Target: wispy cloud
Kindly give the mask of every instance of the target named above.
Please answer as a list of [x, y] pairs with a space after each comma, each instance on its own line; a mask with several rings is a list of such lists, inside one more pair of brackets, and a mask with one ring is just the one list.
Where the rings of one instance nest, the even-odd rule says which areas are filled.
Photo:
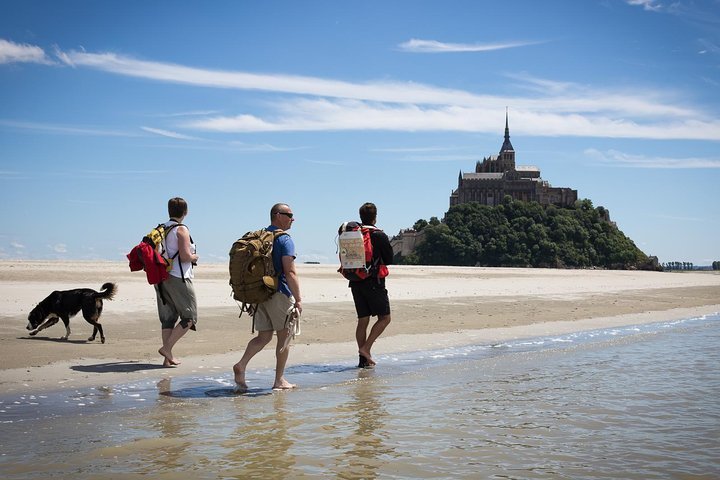
[[[518, 94], [510, 95], [482, 94], [410, 82], [388, 81], [349, 82], [315, 77], [203, 69], [174, 64], [141, 60], [111, 53], [89, 53], [85, 51], [61, 52], [55, 53], [65, 64], [156, 81], [206, 87], [269, 92], [286, 94], [286, 98], [268, 100], [262, 113], [244, 111], [234, 115], [206, 114], [189, 115], [168, 128], [145, 130], [155, 134], [185, 139], [195, 138], [178, 130], [190, 130], [225, 133], [352, 130], [497, 132], [498, 114], [510, 105], [513, 130], [516, 134], [542, 136], [575, 136], [627, 138], [720, 140], [720, 119], [682, 103], [679, 92], [649, 89], [644, 86], [629, 88], [596, 87], [533, 77], [523, 73], [507, 75]], [[71, 127], [0, 121], [0, 125], [40, 129], [65, 133], [133, 136], [126, 133]]]
[[663, 8], [661, 4], [656, 0], [625, 0], [630, 5], [637, 6], [641, 6], [644, 10], [649, 11], [659, 11]]
[[402, 162], [447, 162], [474, 161], [478, 160], [478, 154], [469, 154], [467, 155], [411, 155], [395, 159]]
[[378, 148], [370, 149], [371, 152], [401, 153], [417, 153], [438, 152], [442, 151], [455, 150], [460, 147], [446, 147], [438, 146], [436, 147], [409, 147], [387, 148]]
[[149, 115], [147, 116], [157, 118], [164, 118], [184, 117], [195, 116], [205, 116], [219, 114], [219, 112], [214, 110], [196, 110], [198, 111], [193, 111], [170, 113], [160, 113]]
[[54, 63], [46, 54], [44, 50], [37, 46], [17, 43], [0, 38], [0, 64], [17, 63], [27, 63], [50, 64]]
[[689, 222], [707, 222], [709, 219], [696, 217], [678, 216], [665, 215], [659, 214], [655, 215], [651, 215], [655, 218], [659, 218], [667, 220]]
[[347, 164], [346, 163], [339, 161], [314, 160], [308, 160], [307, 162], [309, 163], [322, 165], [331, 166], [344, 166]]
[[7, 127], [17, 129], [26, 130], [41, 131], [47, 133], [98, 136], [127, 137], [137, 137], [142, 136], [138, 133], [134, 133], [125, 131], [100, 129], [82, 126], [74, 126], [27, 122], [0, 119], [0, 127]]
[[398, 45], [400, 50], [415, 53], [447, 53], [470, 52], [483, 52], [514, 48], [544, 43], [539, 41], [519, 41], [481, 44], [477, 43], [472, 44], [460, 43], [451, 43], [441, 42], [434, 40], [412, 39]]
[[155, 134], [161, 136], [175, 139], [186, 140], [199, 140], [199, 138], [190, 136], [172, 131], [161, 129], [149, 127], [145, 127], [141, 127], [141, 129], [149, 133]]
[[643, 155], [638, 155], [630, 154], [614, 150], [609, 150], [604, 152], [594, 149], [587, 149], [584, 153], [590, 158], [603, 164], [622, 167], [646, 168], [659, 169], [715, 169], [720, 168], [720, 159], [714, 158], [699, 158], [695, 157], [679, 158], [657, 157], [647, 157]]
[[61, 243], [53, 245], [49, 245], [49, 247], [52, 251], [56, 253], [61, 254], [67, 253], [67, 245], [62, 243]]
[[[366, 130], [408, 131], [455, 131], [497, 133], [498, 111], [505, 110], [496, 103], [485, 107], [469, 107], [452, 105], [424, 107], [412, 104], [393, 105], [384, 103], [325, 99], [299, 99], [278, 104], [274, 115], [263, 118], [248, 114], [231, 117], [213, 117], [192, 121], [182, 125], [186, 128], [229, 133], [254, 132]], [[548, 101], [523, 102], [516, 100], [526, 108], [512, 110], [512, 127], [515, 134], [539, 136], [572, 136], [663, 139], [671, 138], [720, 140], [720, 120], [712, 119], [703, 121], [690, 118], [661, 117], [642, 121], [639, 116], [644, 114], [642, 105], [634, 118], [625, 119], [623, 114], [616, 115], [607, 110], [608, 104], [601, 110], [586, 112], [572, 112], [568, 105], [556, 105]], [[634, 99], [628, 98], [626, 103], [633, 103]], [[585, 99], [578, 99], [578, 103], [584, 103]]]
[[233, 151], [256, 152], [283, 152], [303, 150], [308, 147], [280, 147], [269, 144], [249, 144], [244, 142], [232, 141], [227, 143]]
[[67, 64], [77, 67], [82, 66], [118, 74], [171, 83], [177, 83], [208, 87], [275, 92], [336, 98], [346, 98], [373, 101], [403, 103], [457, 103], [465, 101], [479, 101], [475, 95], [462, 91], [445, 89], [409, 82], [379, 82], [357, 83], [312, 77], [280, 74], [263, 74], [243, 72], [201, 69], [174, 64], [144, 61], [111, 53], [94, 54], [85, 52], [71, 51], [65, 55]]

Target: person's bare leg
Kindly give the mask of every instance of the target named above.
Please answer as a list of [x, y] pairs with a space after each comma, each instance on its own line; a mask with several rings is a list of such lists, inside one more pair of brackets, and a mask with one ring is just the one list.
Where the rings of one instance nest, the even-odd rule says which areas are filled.
[[250, 340], [241, 359], [233, 367], [234, 378], [238, 391], [247, 391], [248, 388], [245, 379], [245, 371], [250, 360], [258, 353], [272, 340], [273, 333], [272, 329], [267, 331], [259, 331], [257, 336]]
[[177, 341], [184, 336], [191, 327], [191, 323], [189, 321], [186, 327], [184, 327], [179, 323], [172, 329], [162, 329], [162, 335], [163, 345], [157, 352], [165, 358], [164, 366], [177, 365], [182, 363], [173, 357], [172, 350]]
[[[166, 344], [169, 339], [173, 329], [168, 329], [162, 328], [161, 330], [161, 334], [162, 346], [166, 345]], [[165, 357], [165, 356], [161, 354], [162, 355], [164, 360], [163, 365], [165, 367], [170, 367], [174, 365]], [[160, 353], [160, 351], [157, 352]]]
[[357, 322], [356, 331], [356, 341], [359, 349], [365, 344], [367, 335], [367, 330], [369, 323], [370, 316], [358, 318]]
[[[363, 347], [366, 341], [367, 335], [367, 331], [369, 323], [370, 318], [371, 317], [367, 316], [358, 318], [357, 322], [356, 331], [356, 341], [359, 349]], [[358, 367], [361, 368], [365, 368], [369, 366], [368, 360], [363, 354], [359, 354], [360, 357]]]
[[369, 365], [374, 365], [377, 363], [372, 359], [371, 352], [370, 354], [373, 345], [377, 339], [384, 331], [391, 321], [391, 316], [389, 315], [379, 315], [378, 319], [372, 327], [369, 334], [366, 339], [364, 344], [359, 349], [359, 354], [364, 356], [367, 358]]
[[276, 361], [275, 378], [273, 389], [291, 389], [297, 386], [288, 382], [284, 377], [284, 372], [289, 354], [289, 348], [281, 349], [289, 333], [288, 328], [277, 331]]

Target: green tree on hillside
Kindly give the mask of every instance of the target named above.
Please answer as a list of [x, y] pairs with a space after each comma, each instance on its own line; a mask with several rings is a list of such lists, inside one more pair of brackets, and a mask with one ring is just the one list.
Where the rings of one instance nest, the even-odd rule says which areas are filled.
[[521, 202], [506, 196], [501, 204], [494, 207], [473, 203], [454, 205], [447, 213], [443, 223], [434, 218], [430, 221], [418, 220], [414, 228], [419, 231], [424, 231], [424, 239], [410, 258], [404, 259], [408, 263], [435, 265], [546, 267], [583, 267], [630, 268], [639, 267], [648, 262], [647, 256], [613, 224], [607, 220], [607, 211], [602, 207], [594, 208], [591, 201], [586, 199], [578, 201], [573, 208], [544, 207], [536, 202]]

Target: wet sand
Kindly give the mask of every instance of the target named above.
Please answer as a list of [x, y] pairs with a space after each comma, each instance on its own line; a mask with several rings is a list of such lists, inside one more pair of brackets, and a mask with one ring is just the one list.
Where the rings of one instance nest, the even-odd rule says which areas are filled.
[[[0, 268], [0, 386], [3, 393], [32, 392], [122, 383], [142, 379], [167, 378], [226, 368], [229, 375], [252, 335], [249, 316], [238, 318], [239, 308], [231, 296], [225, 264], [201, 265], [196, 269], [195, 283], [199, 305], [198, 332], [190, 332], [175, 346], [174, 353], [183, 363], [175, 368], [162, 368], [162, 358], [156, 353], [160, 345], [160, 327], [156, 311], [154, 292], [141, 272], [130, 273], [125, 262], [57, 262], [1, 261]], [[720, 311], [720, 274], [709, 272], [642, 272], [626, 271], [432, 267], [393, 267], [387, 281], [392, 307], [392, 323], [374, 347], [373, 355], [494, 341], [688, 317]], [[333, 265], [298, 265], [305, 309], [301, 320], [302, 334], [295, 339], [288, 365], [358, 358], [354, 341], [355, 316], [349, 289]], [[61, 323], [30, 337], [26, 328], [28, 312], [53, 290], [86, 287], [97, 289], [107, 281], [119, 284], [115, 300], [106, 302], [102, 319], [108, 343], [86, 342], [93, 329], [79, 314], [71, 320], [72, 335], [66, 341], [60, 340], [65, 330]], [[271, 367], [274, 363], [274, 349], [268, 347], [253, 360], [252, 368]]]

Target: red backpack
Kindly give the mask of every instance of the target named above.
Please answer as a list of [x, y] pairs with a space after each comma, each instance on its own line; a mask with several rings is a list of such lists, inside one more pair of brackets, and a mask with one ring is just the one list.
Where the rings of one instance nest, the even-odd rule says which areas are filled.
[[371, 232], [378, 230], [375, 226], [362, 225], [355, 221], [343, 223], [338, 230], [339, 240], [339, 256], [341, 265], [337, 271], [350, 281], [360, 281], [370, 277], [385, 278], [389, 273], [386, 265], [380, 263], [380, 259], [373, 256], [373, 248], [371, 240]]
[[172, 268], [173, 260], [178, 256], [179, 251], [169, 259], [164, 256], [164, 247], [163, 242], [168, 233], [174, 228], [183, 224], [176, 223], [167, 227], [163, 223], [154, 228], [145, 236], [139, 244], [135, 246], [127, 256], [129, 263], [130, 271], [135, 271], [144, 270], [146, 274], [148, 283], [152, 285], [160, 284], [169, 277], [169, 272]]

